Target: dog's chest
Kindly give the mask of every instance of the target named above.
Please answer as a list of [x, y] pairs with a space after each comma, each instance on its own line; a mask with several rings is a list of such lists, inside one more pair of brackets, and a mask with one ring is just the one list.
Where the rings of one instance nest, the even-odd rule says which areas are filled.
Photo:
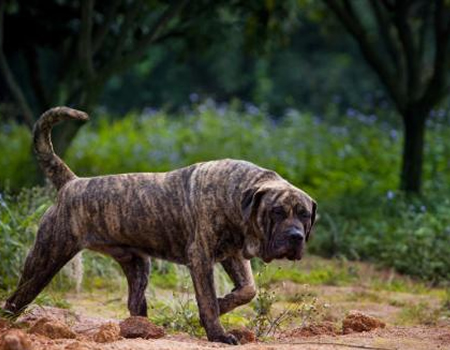
[[220, 232], [218, 240], [214, 250], [215, 261], [218, 262], [222, 261], [227, 258], [231, 256], [236, 255], [236, 252], [242, 249], [244, 244], [244, 238], [240, 231], [235, 228], [226, 228]]

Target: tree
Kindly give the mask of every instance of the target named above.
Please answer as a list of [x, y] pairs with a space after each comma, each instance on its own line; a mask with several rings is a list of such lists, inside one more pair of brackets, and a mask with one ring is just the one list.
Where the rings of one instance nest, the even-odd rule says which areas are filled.
[[[112, 77], [123, 72], [144, 59], [154, 45], [166, 45], [171, 40], [187, 40], [193, 50], [206, 45], [213, 40], [220, 40], [220, 32], [228, 25], [249, 26], [248, 37], [255, 43], [264, 41], [269, 35], [286, 26], [286, 19], [291, 17], [293, 0], [279, 4], [254, 0], [241, 1], [175, 0], [116, 0], [106, 1], [84, 0], [30, 0], [25, 3], [17, 0], [0, 0], [0, 72], [11, 96], [20, 108], [22, 120], [31, 128], [37, 115], [55, 105], [68, 105], [90, 112], [97, 103], [107, 81]], [[58, 152], [63, 153], [69, 145], [80, 125], [75, 123], [69, 123], [55, 135], [54, 142]]]
[[421, 189], [423, 168], [426, 121], [430, 112], [444, 97], [448, 88], [448, 77], [447, 70], [449, 66], [450, 5], [448, 1], [440, 0], [367, 0], [363, 1], [343, 0], [324, 0], [327, 6], [356, 41], [364, 58], [378, 76], [402, 118], [404, 129], [403, 155], [401, 173], [401, 189], [409, 193], [419, 193]]
[[[34, 116], [56, 104], [70, 104], [89, 112], [98, 98], [106, 81], [113, 75], [125, 69], [141, 59], [151, 45], [162, 42], [174, 33], [174, 28], [181, 29], [173, 24], [176, 17], [186, 4], [187, 0], [172, 1], [167, 4], [161, 3], [152, 9], [147, 1], [124, 2], [116, 0], [94, 4], [94, 0], [83, 0], [79, 2], [65, 1], [44, 1], [28, 1], [26, 5], [16, 2], [0, 2], [0, 32], [3, 39], [0, 43], [0, 69], [10, 91], [21, 111], [24, 121], [31, 128], [35, 120]], [[55, 136], [55, 144], [60, 151], [64, 152], [80, 125], [72, 123], [65, 126], [64, 132]], [[11, 57], [26, 63], [16, 69], [16, 74], [11, 68], [5, 53], [4, 46]], [[52, 69], [45, 69], [44, 62], [52, 65]], [[26, 83], [19, 84], [19, 78]]]

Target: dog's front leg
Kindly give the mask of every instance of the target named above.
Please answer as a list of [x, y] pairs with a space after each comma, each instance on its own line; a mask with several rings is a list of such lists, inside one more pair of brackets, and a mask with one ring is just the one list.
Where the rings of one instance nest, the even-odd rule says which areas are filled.
[[239, 306], [250, 302], [256, 296], [256, 290], [253, 276], [250, 261], [245, 259], [241, 256], [236, 256], [234, 257], [230, 257], [223, 261], [221, 263], [228, 275], [229, 275], [235, 286], [232, 292], [218, 299], [220, 313], [221, 315], [230, 311]]
[[205, 328], [207, 335], [209, 341], [219, 342], [238, 345], [238, 342], [234, 336], [226, 333], [219, 320], [219, 305], [216, 296], [213, 273], [213, 260], [207, 254], [204, 247], [193, 242], [189, 249], [189, 265], [188, 265], [194, 286], [201, 324]]

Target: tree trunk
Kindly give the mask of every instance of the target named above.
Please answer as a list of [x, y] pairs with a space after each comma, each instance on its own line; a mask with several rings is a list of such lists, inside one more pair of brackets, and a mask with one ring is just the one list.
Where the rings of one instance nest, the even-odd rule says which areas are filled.
[[403, 154], [401, 176], [401, 189], [407, 193], [414, 194], [419, 194], [421, 190], [422, 184], [423, 160], [424, 148], [425, 124], [427, 112], [419, 115], [415, 114], [404, 116], [404, 129], [403, 150]]

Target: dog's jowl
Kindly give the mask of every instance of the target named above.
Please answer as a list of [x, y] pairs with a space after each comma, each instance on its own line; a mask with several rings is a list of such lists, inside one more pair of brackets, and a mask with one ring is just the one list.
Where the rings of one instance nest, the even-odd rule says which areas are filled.
[[[89, 249], [109, 254], [120, 264], [127, 278], [129, 287], [128, 306], [131, 315], [147, 316], [145, 293], [150, 267], [150, 257], [160, 258], [188, 266], [193, 282], [201, 320], [209, 340], [235, 344], [236, 340], [231, 334], [227, 334], [219, 322], [218, 316], [252, 300], [256, 292], [249, 259], [257, 256], [266, 262], [283, 258], [294, 260], [301, 259], [304, 246], [310, 235], [316, 213], [316, 204], [307, 194], [289, 183], [274, 172], [245, 161], [227, 159], [200, 163], [165, 173], [136, 173], [86, 178], [77, 177], [53, 151], [50, 136], [52, 126], [60, 121], [69, 119], [88, 120], [87, 114], [63, 106], [45, 112], [37, 122], [34, 129], [34, 147], [40, 166], [58, 190], [57, 202], [48, 209], [41, 220], [35, 243], [27, 258], [17, 290], [6, 302], [5, 308], [17, 315], [33, 300], [63, 266], [82, 249]], [[214, 285], [213, 265], [220, 262], [236, 286], [233, 291], [221, 298], [217, 297]]]

